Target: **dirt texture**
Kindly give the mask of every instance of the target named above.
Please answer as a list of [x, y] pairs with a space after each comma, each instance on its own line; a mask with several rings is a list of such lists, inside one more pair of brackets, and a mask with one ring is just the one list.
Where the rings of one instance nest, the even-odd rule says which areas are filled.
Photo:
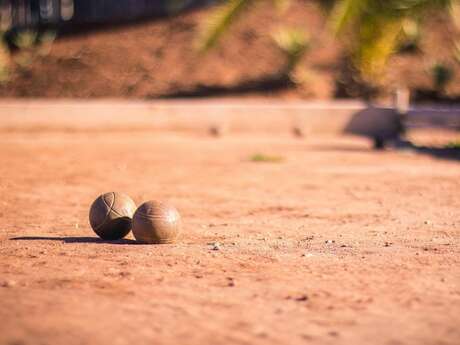
[[[460, 305], [460, 165], [455, 161], [404, 151], [373, 152], [368, 141], [357, 138], [313, 135], [302, 140], [284, 133], [228, 133], [218, 138], [199, 132], [100, 129], [92, 132], [41, 127], [34, 130], [2, 130], [0, 138], [0, 344], [320, 344], [458, 344]], [[184, 233], [175, 245], [136, 245], [131, 233], [127, 239], [113, 242], [99, 240], [88, 225], [89, 206], [100, 193], [119, 190], [130, 195], [138, 205], [149, 199], [168, 201], [181, 212]], [[256, 153], [274, 156], [277, 160], [255, 162], [250, 159]], [[424, 133], [420, 139], [435, 141], [448, 136]]]
[[[42, 55], [39, 48], [35, 53], [24, 56], [16, 54], [13, 60], [21, 62], [12, 69], [10, 81], [0, 86], [0, 97], [60, 97], [97, 98], [104, 97], [147, 98], [191, 96], [275, 94], [287, 98], [306, 98], [327, 99], [350, 96], [364, 96], [368, 92], [356, 82], [357, 73], [348, 69], [343, 59], [342, 43], [346, 43], [347, 39], [335, 40], [327, 29], [326, 19], [317, 1], [295, 0], [288, 11], [281, 14], [275, 10], [270, 2], [261, 2], [230, 30], [218, 47], [204, 55], [197, 53], [196, 46], [200, 26], [210, 15], [212, 8], [201, 9], [170, 18], [113, 27], [107, 26], [96, 30], [82, 31], [77, 35], [61, 35], [49, 51]], [[390, 64], [386, 72], [385, 80], [381, 82], [380, 97], [387, 98], [393, 94], [396, 86], [407, 86], [413, 90], [423, 89], [428, 96], [433, 92], [432, 66], [438, 62], [452, 69], [453, 79], [447, 87], [446, 94], [450, 97], [458, 97], [460, 93], [460, 65], [453, 57], [453, 47], [459, 35], [442, 15], [433, 16], [424, 28], [418, 49], [396, 56]], [[274, 42], [272, 35], [281, 27], [292, 27], [306, 31], [311, 39], [311, 48], [301, 62], [294, 78], [296, 85], [287, 83], [282, 73], [286, 65], [286, 58]]]

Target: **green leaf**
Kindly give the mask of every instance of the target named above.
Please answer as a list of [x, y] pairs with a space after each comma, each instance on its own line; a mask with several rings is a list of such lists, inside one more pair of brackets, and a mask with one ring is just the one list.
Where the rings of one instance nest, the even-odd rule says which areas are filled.
[[27, 49], [32, 47], [36, 42], [38, 34], [36, 31], [32, 30], [28, 30], [18, 33], [14, 38], [14, 44], [20, 49]]
[[286, 55], [287, 59], [287, 73], [290, 73], [296, 66], [302, 57], [308, 50], [310, 46], [310, 39], [307, 33], [303, 30], [295, 28], [281, 28], [272, 35], [275, 42], [281, 51]]
[[260, 153], [256, 153], [258, 154], [255, 154], [250, 157], [250, 161], [254, 162], [269, 163], [278, 163], [283, 161], [283, 157], [274, 155], [268, 155]]
[[368, 0], [339, 0], [336, 4], [332, 9], [329, 24], [332, 29], [333, 33], [337, 35], [342, 33], [349, 27], [355, 24], [359, 20], [363, 13], [366, 8]]
[[211, 15], [201, 31], [198, 42], [198, 50], [202, 52], [208, 51], [210, 48], [214, 47], [222, 36], [237, 19], [245, 11], [258, 0], [231, 0], [226, 3], [218, 7]]
[[397, 47], [402, 30], [403, 23], [402, 20], [396, 19], [394, 20], [386, 20], [376, 23], [374, 21], [364, 22], [361, 27], [361, 32], [358, 45], [354, 53], [355, 63], [366, 77], [371, 80], [378, 80], [383, 73], [386, 63]]

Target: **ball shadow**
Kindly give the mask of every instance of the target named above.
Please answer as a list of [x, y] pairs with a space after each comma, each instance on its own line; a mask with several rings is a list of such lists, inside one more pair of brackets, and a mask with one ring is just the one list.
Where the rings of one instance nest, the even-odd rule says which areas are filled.
[[58, 237], [36, 236], [26, 236], [22, 237], [18, 237], [10, 238], [10, 240], [15, 241], [59, 241], [63, 242], [67, 244], [83, 243], [106, 244], [129, 245], [138, 244], [135, 240], [128, 239], [112, 240], [104, 240], [100, 238], [94, 237]]

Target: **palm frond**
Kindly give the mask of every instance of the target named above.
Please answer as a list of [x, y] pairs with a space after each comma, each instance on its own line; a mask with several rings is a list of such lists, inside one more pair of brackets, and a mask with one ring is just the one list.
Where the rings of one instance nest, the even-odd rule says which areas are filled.
[[397, 46], [402, 33], [403, 21], [400, 19], [394, 19], [392, 20], [384, 20], [377, 24], [374, 20], [362, 23], [361, 28], [361, 35], [359, 38], [359, 42], [354, 52], [353, 57], [355, 61], [355, 65], [359, 68], [365, 78], [375, 81], [379, 79], [384, 72], [384, 68], [389, 58], [394, 52]]
[[361, 71], [364, 76], [373, 79], [380, 74], [387, 61], [394, 51], [399, 42], [405, 20], [417, 20], [421, 18], [432, 9], [447, 9], [454, 4], [454, 0], [339, 0], [332, 9], [329, 22], [333, 32], [338, 36], [349, 35], [349, 42], [348, 47], [354, 59], [355, 64]]
[[222, 36], [237, 19], [245, 11], [258, 0], [231, 0], [226, 3], [218, 7], [205, 23], [198, 38], [198, 49], [200, 52], [204, 52], [215, 46]]
[[353, 26], [359, 20], [363, 13], [369, 0], [341, 0], [336, 3], [332, 8], [330, 17], [329, 22], [329, 26], [331, 27], [334, 34], [338, 35], [344, 32], [348, 27]]

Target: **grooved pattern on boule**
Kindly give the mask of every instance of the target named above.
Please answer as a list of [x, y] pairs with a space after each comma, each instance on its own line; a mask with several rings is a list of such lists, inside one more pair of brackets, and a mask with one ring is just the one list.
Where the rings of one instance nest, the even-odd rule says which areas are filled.
[[173, 243], [179, 236], [181, 229], [181, 218], [177, 210], [172, 206], [168, 204], [155, 201], [149, 201], [142, 204], [136, 211], [133, 217], [133, 234], [138, 242], [150, 244], [162, 244]]
[[95, 200], [91, 206], [89, 214], [89, 219], [91, 227], [98, 236], [106, 240], [116, 240], [125, 237], [130, 231], [132, 227], [132, 217], [136, 209], [136, 205], [130, 197], [122, 193], [110, 192], [101, 195]]

